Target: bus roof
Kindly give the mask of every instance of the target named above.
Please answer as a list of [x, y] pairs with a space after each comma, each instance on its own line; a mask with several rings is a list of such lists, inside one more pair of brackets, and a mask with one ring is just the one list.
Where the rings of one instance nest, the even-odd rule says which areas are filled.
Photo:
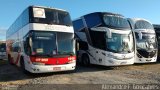
[[106, 14], [111, 15], [125, 17], [122, 15], [117, 13], [107, 12], [95, 12], [87, 14], [86, 14], [80, 17], [75, 19], [76, 20], [72, 20], [75, 21], [81, 19], [81, 17], [90, 16], [88, 15], [97, 14]]
[[107, 12], [92, 12], [94, 13], [90, 13], [82, 16], [86, 16], [94, 14], [105, 14], [112, 15], [125, 17], [123, 15], [115, 13]]
[[134, 22], [135, 23], [140, 20], [146, 21], [150, 23], [151, 25], [152, 23], [151, 22], [143, 18], [127, 18], [133, 20]]
[[40, 6], [36, 5], [32, 5], [28, 7], [42, 8], [45, 8], [57, 10], [66, 12], [68, 11], [61, 9], [52, 7]]

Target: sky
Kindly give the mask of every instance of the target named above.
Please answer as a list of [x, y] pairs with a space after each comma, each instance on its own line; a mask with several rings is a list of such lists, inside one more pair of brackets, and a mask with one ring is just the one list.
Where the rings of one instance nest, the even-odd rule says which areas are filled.
[[0, 40], [5, 40], [5, 33], [6, 31], [9, 27], [16, 19], [22, 12], [22, 11], [30, 5], [35, 5], [44, 6], [63, 9], [68, 11], [70, 13], [72, 20], [73, 20], [81, 16], [92, 12], [96, 12], [98, 11], [118, 13], [123, 15], [127, 18], [144, 18], [150, 21], [151, 23], [156, 24], [160, 24], [160, 11], [159, 13], [160, 7], [160, 0], [0, 0]]

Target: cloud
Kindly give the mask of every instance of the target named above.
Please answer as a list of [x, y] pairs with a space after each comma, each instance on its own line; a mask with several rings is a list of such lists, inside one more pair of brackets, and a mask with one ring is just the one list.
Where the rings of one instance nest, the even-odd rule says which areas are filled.
[[0, 35], [5, 35], [7, 30], [6, 28], [0, 28]]
[[7, 28], [1, 27], [0, 28], [0, 40], [5, 40], [6, 36], [6, 34]]

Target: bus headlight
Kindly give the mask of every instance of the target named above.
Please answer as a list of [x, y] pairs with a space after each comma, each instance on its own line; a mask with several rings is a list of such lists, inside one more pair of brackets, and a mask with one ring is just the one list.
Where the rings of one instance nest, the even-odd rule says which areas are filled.
[[77, 60], [72, 60], [67, 63], [71, 64], [69, 63], [75, 63], [76, 61]]
[[67, 63], [75, 63], [76, 61], [76, 57], [74, 56], [72, 57], [68, 57], [69, 62]]

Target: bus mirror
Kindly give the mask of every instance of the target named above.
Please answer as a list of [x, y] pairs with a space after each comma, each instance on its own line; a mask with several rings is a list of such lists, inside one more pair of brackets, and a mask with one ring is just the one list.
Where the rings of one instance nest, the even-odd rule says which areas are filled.
[[30, 47], [31, 43], [30, 45], [31, 40], [30, 39], [32, 38], [28, 37], [27, 36], [25, 44], [25, 48], [26, 50], [25, 51], [27, 55], [31, 55], [31, 45]]
[[32, 46], [32, 40], [30, 36], [29, 39], [29, 45]]
[[140, 31], [138, 34], [140, 41], [142, 38], [142, 33]]

